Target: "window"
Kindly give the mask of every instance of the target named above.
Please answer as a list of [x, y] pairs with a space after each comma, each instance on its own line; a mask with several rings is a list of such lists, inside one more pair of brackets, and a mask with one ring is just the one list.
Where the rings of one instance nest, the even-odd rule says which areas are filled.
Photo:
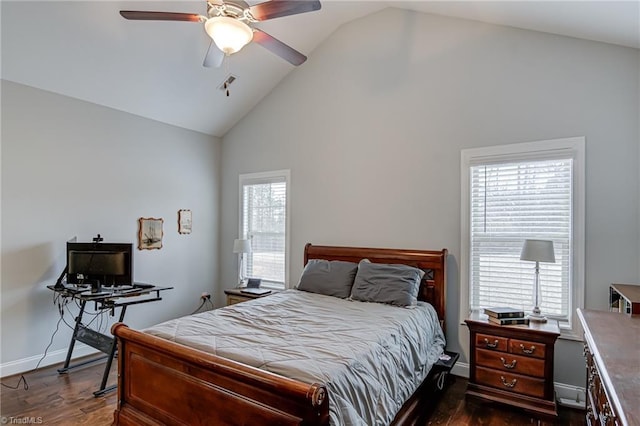
[[250, 239], [252, 252], [247, 254], [245, 258], [243, 276], [260, 278], [264, 287], [285, 288], [288, 280], [288, 231], [289, 225], [288, 202], [289, 170], [281, 171], [240, 175], [240, 238]]
[[553, 240], [556, 263], [540, 263], [540, 296], [539, 305], [544, 315], [559, 320], [564, 337], [580, 338], [574, 329], [576, 308], [583, 306], [584, 210], [584, 137], [555, 140], [466, 150], [462, 151], [462, 283], [465, 288], [461, 310], [464, 315], [470, 311], [492, 306], [509, 306], [529, 311], [534, 305], [534, 263], [519, 260], [524, 239]]

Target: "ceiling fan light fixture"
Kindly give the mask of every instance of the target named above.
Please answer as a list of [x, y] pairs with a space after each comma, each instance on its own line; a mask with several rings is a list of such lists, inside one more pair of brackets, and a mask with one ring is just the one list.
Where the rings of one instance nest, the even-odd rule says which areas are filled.
[[208, 19], [205, 23], [205, 29], [207, 33], [213, 40], [217, 47], [226, 54], [229, 55], [237, 52], [252, 40], [253, 36], [253, 31], [247, 24], [234, 18], [223, 16], [216, 16]]

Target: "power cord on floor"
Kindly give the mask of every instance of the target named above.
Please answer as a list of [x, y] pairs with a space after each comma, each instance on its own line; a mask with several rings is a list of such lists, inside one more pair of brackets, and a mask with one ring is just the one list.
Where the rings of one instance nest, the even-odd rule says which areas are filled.
[[443, 390], [446, 380], [447, 376], [447, 372], [441, 372], [438, 377], [437, 380], [437, 387], [439, 390]]
[[41, 363], [45, 358], [49, 349], [53, 343], [54, 338], [59, 329], [60, 323], [62, 322], [63, 316], [61, 315], [60, 319], [57, 321], [56, 328], [52, 335], [49, 343], [45, 349], [44, 353], [33, 369], [21, 374], [17, 384], [14, 386], [8, 385], [4, 383], [0, 383], [4, 387], [11, 389], [17, 389], [20, 387], [20, 383], [23, 382], [23, 386], [24, 390], [28, 390], [29, 386], [27, 381], [25, 375], [30, 373], [38, 369]]

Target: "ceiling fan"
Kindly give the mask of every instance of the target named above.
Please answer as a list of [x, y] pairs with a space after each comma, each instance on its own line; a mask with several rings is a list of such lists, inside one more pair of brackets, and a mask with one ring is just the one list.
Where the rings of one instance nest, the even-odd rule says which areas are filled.
[[294, 65], [297, 66], [306, 61], [307, 57], [296, 50], [261, 30], [250, 25], [254, 23], [276, 18], [319, 10], [321, 5], [319, 0], [272, 0], [250, 6], [243, 0], [208, 0], [207, 5], [207, 16], [196, 14], [186, 13], [120, 10], [121, 16], [129, 20], [144, 20], [183, 21], [204, 23], [205, 30], [212, 39], [203, 63], [204, 67], [218, 67], [222, 64], [224, 57], [237, 52], [252, 40]]

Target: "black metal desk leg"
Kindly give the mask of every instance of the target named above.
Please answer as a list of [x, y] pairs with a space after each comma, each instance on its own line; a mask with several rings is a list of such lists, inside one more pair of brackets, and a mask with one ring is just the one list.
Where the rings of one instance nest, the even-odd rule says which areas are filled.
[[80, 310], [77, 317], [76, 317], [74, 330], [72, 336], [63, 368], [56, 370], [60, 373], [65, 373], [69, 370], [69, 366], [77, 335], [82, 319], [86, 303], [86, 300], [82, 300]]
[[[117, 348], [117, 340], [114, 336], [113, 339], [110, 350], [107, 360], [100, 388], [98, 391], [94, 392], [94, 396], [97, 397], [116, 388], [117, 385], [110, 386], [109, 388], [106, 388], [106, 385], [112, 364], [113, 359], [115, 355]], [[121, 309], [120, 317], [118, 322], [123, 322], [126, 311], [127, 306], [125, 304]]]

